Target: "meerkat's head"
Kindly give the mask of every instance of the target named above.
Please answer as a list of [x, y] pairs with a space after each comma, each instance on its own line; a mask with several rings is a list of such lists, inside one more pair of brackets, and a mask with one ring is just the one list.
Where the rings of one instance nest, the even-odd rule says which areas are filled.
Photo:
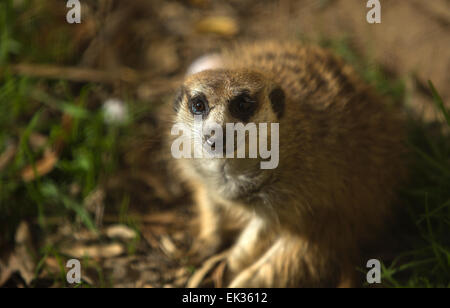
[[[284, 114], [285, 96], [283, 90], [269, 78], [263, 74], [255, 71], [244, 69], [235, 70], [215, 69], [200, 72], [189, 76], [181, 87], [174, 102], [175, 122], [187, 126], [191, 133], [191, 151], [195, 157], [196, 149], [204, 150], [206, 144], [213, 150], [219, 142], [223, 148], [223, 157], [218, 158], [214, 156], [212, 160], [204, 160], [196, 165], [201, 171], [213, 173], [219, 171], [228, 175], [235, 173], [240, 175], [257, 167], [259, 169], [259, 159], [235, 159], [228, 159], [227, 153], [236, 151], [237, 141], [231, 150], [227, 145], [227, 125], [241, 124], [247, 127], [250, 124], [266, 123], [270, 127], [271, 123], [279, 123]], [[247, 156], [249, 149], [248, 131], [244, 141]], [[218, 134], [216, 128], [222, 128], [223, 133]]]
[[[220, 125], [225, 132], [227, 123], [241, 123], [245, 124], [252, 123], [278, 123], [283, 116], [285, 99], [283, 90], [269, 79], [262, 74], [254, 71], [244, 69], [238, 70], [227, 70], [217, 69], [215, 70], [208, 70], [189, 76], [179, 90], [174, 103], [174, 109], [176, 113], [175, 121], [189, 126], [195, 135], [201, 136], [201, 142], [214, 143], [214, 137], [206, 132], [214, 125]], [[202, 131], [197, 133], [194, 123], [196, 119], [202, 119]]]

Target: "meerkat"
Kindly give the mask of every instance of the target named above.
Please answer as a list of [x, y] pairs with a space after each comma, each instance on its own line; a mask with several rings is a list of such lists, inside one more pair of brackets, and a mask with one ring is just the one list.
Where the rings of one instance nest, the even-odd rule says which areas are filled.
[[240, 45], [215, 56], [214, 66], [187, 76], [179, 90], [174, 103], [173, 123], [185, 124], [198, 138], [189, 139], [191, 143], [211, 144], [211, 135], [205, 136], [194, 124], [195, 115], [200, 116], [204, 123], [213, 122], [225, 127], [226, 123], [279, 123], [279, 163], [275, 169], [261, 169], [262, 158], [235, 158], [219, 157], [174, 159], [177, 173], [194, 191], [199, 210], [200, 232], [193, 247], [205, 257], [215, 253], [227, 243], [232, 243], [227, 260], [225, 279], [228, 287], [336, 287], [359, 265], [361, 245], [378, 237], [391, 216], [395, 201], [395, 191], [404, 178], [404, 140], [403, 123], [395, 110], [387, 105], [360, 79], [352, 68], [330, 52], [316, 46], [305, 46], [295, 43], [264, 42]]

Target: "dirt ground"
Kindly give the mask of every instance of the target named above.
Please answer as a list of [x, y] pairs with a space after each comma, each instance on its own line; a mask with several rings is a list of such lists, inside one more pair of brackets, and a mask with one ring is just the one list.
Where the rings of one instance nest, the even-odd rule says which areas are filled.
[[[315, 41], [323, 39], [345, 39], [362, 55], [380, 64], [390, 75], [405, 79], [411, 96], [408, 102], [414, 110], [431, 120], [435, 118], [429, 93], [425, 90], [427, 81], [431, 79], [447, 103], [450, 96], [450, 0], [432, 0], [382, 1], [382, 23], [373, 25], [366, 23], [366, 0], [270, 0], [266, 1], [246, 0], [215, 1], [211, 0], [83, 1], [82, 23], [78, 25], [61, 24], [71, 30], [76, 56], [68, 60], [56, 61], [36, 72], [25, 65], [15, 67], [18, 74], [43, 75], [52, 78], [64, 77], [77, 83], [94, 82], [102, 85], [100, 97], [120, 96], [132, 93], [138, 101], [153, 105], [156, 110], [170, 99], [190, 63], [203, 54], [214, 51], [240, 40], [289, 39]], [[59, 219], [54, 222], [54, 234], [44, 239], [35, 240], [40, 237], [33, 225], [23, 223], [17, 231], [16, 245], [0, 264], [0, 286], [57, 286], [66, 285], [60, 271], [66, 259], [72, 257], [84, 260], [83, 282], [93, 286], [134, 287], [185, 287], [195, 267], [186, 256], [193, 237], [188, 231], [195, 224], [192, 201], [182, 185], [169, 175], [159, 152], [161, 142], [158, 131], [160, 119], [157, 112], [153, 112], [135, 124], [136, 136], [129, 143], [129, 150], [123, 160], [123, 167], [116, 176], [106, 179], [88, 202], [100, 226], [100, 233], [94, 233]], [[130, 196], [128, 202], [131, 215], [125, 219], [108, 211], [109, 203], [118, 203], [119, 192], [127, 191]], [[211, 261], [193, 284], [220, 286], [220, 270], [213, 276], [207, 275], [213, 266], [221, 262], [220, 258]], [[46, 246], [59, 247], [61, 258], [52, 253], [40, 264], [23, 252]], [[55, 5], [56, 1], [48, 1], [58, 8], [53, 13], [64, 21], [65, 7]], [[137, 231], [123, 225], [131, 218], [138, 226]], [[34, 275], [37, 267], [43, 268], [36, 280]]]

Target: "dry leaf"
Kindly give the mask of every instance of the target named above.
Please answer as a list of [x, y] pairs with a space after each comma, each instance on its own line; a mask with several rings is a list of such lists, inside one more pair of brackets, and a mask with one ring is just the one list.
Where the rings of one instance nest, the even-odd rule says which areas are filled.
[[168, 235], [163, 235], [161, 238], [160, 242], [161, 248], [166, 255], [170, 257], [175, 255], [177, 249], [175, 245]]
[[239, 32], [239, 28], [237, 22], [233, 18], [224, 16], [217, 16], [213, 17], [207, 17], [199, 21], [195, 26], [196, 31], [200, 33], [211, 33], [229, 37], [234, 36]]
[[22, 222], [19, 226], [16, 232], [15, 239], [16, 245], [13, 253], [9, 257], [7, 264], [0, 264], [0, 286], [7, 282], [14, 273], [18, 272], [24, 281], [28, 287], [34, 279], [35, 275], [36, 264], [33, 257], [34, 248], [32, 246], [32, 240], [31, 235], [28, 224], [26, 222]]
[[36, 163], [35, 168], [31, 166], [26, 167], [22, 172], [22, 178], [25, 182], [29, 182], [34, 180], [39, 177], [43, 176], [51, 172], [54, 168], [58, 160], [56, 153], [48, 149], [45, 153], [43, 158]]
[[116, 238], [124, 240], [131, 240], [136, 239], [137, 235], [136, 231], [124, 225], [114, 225], [107, 228], [106, 227], [105, 233], [108, 237], [113, 239]]
[[125, 248], [121, 245], [117, 243], [112, 243], [113, 244], [86, 245], [77, 245], [73, 247], [65, 248], [61, 249], [61, 252], [72, 257], [80, 259], [84, 257], [97, 258], [111, 258], [119, 256], [125, 253]]
[[183, 267], [181, 268], [179, 268], [175, 273], [175, 278], [182, 278], [188, 276], [190, 272], [189, 271], [187, 268]]

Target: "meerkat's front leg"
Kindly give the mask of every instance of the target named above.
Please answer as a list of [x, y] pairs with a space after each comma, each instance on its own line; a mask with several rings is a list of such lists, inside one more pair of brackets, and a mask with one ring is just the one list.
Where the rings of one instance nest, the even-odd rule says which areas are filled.
[[270, 246], [273, 240], [273, 229], [270, 229], [266, 220], [256, 216], [251, 219], [240, 235], [236, 243], [232, 248], [229, 256], [227, 265], [230, 276], [235, 275], [248, 266], [256, 261]]
[[192, 250], [195, 255], [201, 259], [207, 258], [217, 252], [220, 248], [223, 242], [223, 238], [222, 231], [224, 222], [222, 214], [220, 216], [221, 210], [220, 205], [216, 203], [209, 198], [205, 188], [203, 187], [197, 187], [195, 198], [197, 202], [199, 214], [199, 232], [198, 237], [194, 240], [194, 244]]
[[230, 288], [244, 288], [285, 287], [312, 287], [328, 285], [332, 286], [336, 284], [337, 274], [333, 271], [328, 271], [331, 266], [328, 262], [327, 256], [320, 253], [298, 237], [283, 236], [278, 238], [270, 248], [254, 263], [241, 272], [229, 285]]

